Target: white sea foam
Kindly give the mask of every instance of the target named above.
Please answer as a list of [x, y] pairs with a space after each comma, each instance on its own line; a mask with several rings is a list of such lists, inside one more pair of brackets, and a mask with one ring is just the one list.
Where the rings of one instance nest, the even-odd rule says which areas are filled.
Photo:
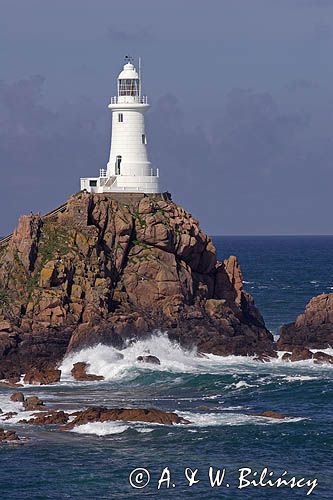
[[[4, 393], [0, 394], [0, 407], [3, 413], [4, 414], [10, 412], [17, 412], [22, 411], [23, 407], [21, 403], [17, 402], [14, 402], [10, 400], [10, 393], [2, 394]], [[0, 414], [0, 419], [2, 416], [2, 414]]]
[[[211, 354], [200, 356], [195, 350], [189, 351], [184, 350], [176, 343], [169, 340], [167, 336], [160, 333], [149, 338], [131, 343], [128, 347], [120, 351], [112, 347], [100, 344], [71, 354], [65, 357], [61, 365], [63, 383], [73, 383], [71, 372], [74, 363], [81, 361], [90, 363], [88, 372], [104, 376], [106, 381], [136, 378], [139, 372], [148, 372], [155, 371], [184, 374], [188, 373], [199, 374], [208, 374], [225, 373], [234, 374], [236, 378], [234, 385], [228, 388], [235, 389], [243, 389], [251, 386], [246, 379], [236, 380], [240, 373], [259, 373], [261, 369], [266, 371], [268, 366], [272, 376], [286, 370], [286, 375], [290, 375], [290, 371], [296, 372], [305, 368], [321, 372], [333, 368], [328, 365], [317, 365], [311, 360], [289, 363], [282, 361], [283, 352], [278, 352], [278, 359], [272, 359], [269, 364], [255, 362], [252, 357], [231, 356], [223, 357]], [[137, 362], [137, 356], [150, 354], [158, 357], [162, 361], [160, 365]], [[173, 384], [182, 384], [182, 378], [178, 377], [173, 380]], [[333, 349], [327, 349], [323, 351], [332, 354]], [[87, 382], [94, 384], [101, 382]]]
[[127, 430], [129, 426], [119, 422], [93, 422], [74, 427], [72, 431], [76, 433], [83, 434], [93, 434], [99, 436], [103, 436], [117, 434], [121, 434]]
[[[304, 420], [304, 418], [298, 417], [292, 417], [284, 419], [278, 419], [266, 417], [262, 417], [236, 413], [223, 413], [219, 412], [199, 413], [186, 411], [188, 412], [178, 412], [179, 415], [190, 421], [190, 424], [178, 424], [174, 426], [178, 428], [181, 427], [195, 433], [195, 428], [201, 428], [221, 426], [259, 425], [268, 425], [286, 423], [292, 423]], [[91, 434], [99, 436], [105, 436], [117, 434], [122, 434], [130, 428], [135, 430], [140, 433], [150, 433], [157, 427], [170, 429], [170, 426], [152, 423], [143, 426], [141, 422], [123, 422], [113, 421], [111, 422], [93, 422], [74, 427], [71, 432], [82, 434]]]
[[[157, 334], [149, 338], [134, 342], [125, 349], [120, 351], [112, 347], [100, 344], [90, 348], [83, 349], [65, 357], [60, 367], [62, 371], [62, 380], [72, 380], [71, 371], [73, 364], [79, 361], [88, 362], [90, 366], [88, 372], [104, 376], [105, 380], [119, 379], [130, 376], [130, 371], [132, 370], [132, 375], [137, 376], [133, 368], [139, 369], [150, 370], [167, 371], [177, 373], [191, 373], [196, 370], [201, 371], [200, 367], [209, 365], [208, 358], [199, 357], [195, 350], [189, 351], [184, 350], [176, 343], [169, 340], [166, 335]], [[149, 354], [156, 356], [161, 360], [161, 365], [141, 363], [136, 360], [138, 356]]]
[[287, 377], [283, 378], [289, 382], [300, 381], [305, 381], [318, 380], [319, 378], [319, 377], [307, 375], [289, 375], [291, 376], [285, 376]]
[[[17, 424], [20, 420], [32, 418], [33, 413], [36, 413], [36, 411], [28, 411], [24, 410], [23, 404], [19, 402], [14, 402], [10, 400], [10, 392], [5, 394], [0, 394], [0, 406], [2, 413], [0, 416], [1, 425], [6, 424]], [[8, 419], [7, 413], [16, 413], [9, 418]]]
[[191, 422], [189, 425], [197, 427], [224, 426], [232, 426], [247, 425], [251, 424], [258, 425], [273, 424], [297, 422], [305, 419], [301, 417], [294, 417], [283, 419], [278, 419], [266, 417], [253, 416], [244, 414], [234, 413], [225, 413], [215, 412], [205, 413], [183, 412], [178, 412], [179, 415]]
[[71, 431], [81, 434], [93, 434], [99, 436], [104, 436], [117, 434], [121, 434], [128, 430], [128, 429], [132, 429], [142, 434], [147, 434], [153, 432], [155, 427], [161, 427], [161, 424], [144, 424], [140, 422], [107, 421], [109, 422], [92, 422], [74, 427]]
[[221, 411], [233, 411], [243, 409], [248, 409], [248, 407], [244, 407], [240, 405], [236, 406], [229, 406], [225, 407], [221, 406]]
[[232, 383], [232, 384], [226, 386], [226, 389], [228, 389], [235, 390], [233, 389], [240, 390], [245, 389], [250, 387], [254, 387], [253, 385], [249, 384], [245, 381], [244, 380], [240, 380], [240, 381]]

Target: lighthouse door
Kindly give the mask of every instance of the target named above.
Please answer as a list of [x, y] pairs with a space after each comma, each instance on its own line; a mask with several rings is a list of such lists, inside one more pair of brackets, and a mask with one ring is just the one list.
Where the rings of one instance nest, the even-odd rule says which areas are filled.
[[115, 169], [115, 173], [116, 175], [120, 175], [121, 171], [121, 164], [122, 156], [117, 156], [116, 159]]

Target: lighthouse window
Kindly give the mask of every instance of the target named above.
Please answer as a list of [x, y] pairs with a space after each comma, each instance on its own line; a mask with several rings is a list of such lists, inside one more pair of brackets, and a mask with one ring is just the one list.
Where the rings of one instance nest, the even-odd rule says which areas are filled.
[[118, 82], [118, 90], [119, 96], [138, 96], [139, 94], [139, 80], [137, 79], [120, 79]]
[[121, 171], [121, 162], [122, 158], [120, 155], [116, 157], [115, 169], [115, 173], [116, 175], [120, 175]]
[[123, 113], [119, 113], [118, 116], [118, 122], [123, 122]]
[[145, 134], [142, 134], [142, 144], [147, 144], [147, 139]]

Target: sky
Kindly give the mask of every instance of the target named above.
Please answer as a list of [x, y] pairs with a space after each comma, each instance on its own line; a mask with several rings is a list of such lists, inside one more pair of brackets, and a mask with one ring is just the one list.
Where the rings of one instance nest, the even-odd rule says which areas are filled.
[[111, 116], [107, 106], [116, 89], [116, 78], [127, 54], [142, 59], [144, 92], [152, 105], [146, 116], [146, 122], [150, 159], [160, 170], [162, 188], [200, 220], [202, 228], [210, 235], [333, 234], [332, 203], [333, 177], [333, 0], [128, 0], [124, 2], [104, 0], [0, 0], [0, 211], [0, 234], [4, 235], [12, 231], [20, 214], [34, 212], [45, 213], [60, 204], [79, 189], [79, 178], [96, 175], [109, 159]]

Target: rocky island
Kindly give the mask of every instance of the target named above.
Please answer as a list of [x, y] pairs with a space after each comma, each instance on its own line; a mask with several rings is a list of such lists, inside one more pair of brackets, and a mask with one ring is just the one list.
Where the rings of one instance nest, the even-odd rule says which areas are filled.
[[284, 350], [294, 350], [295, 348], [304, 347], [311, 349], [326, 349], [333, 346], [333, 294], [322, 294], [312, 298], [305, 308], [305, 311], [296, 318], [295, 322], [285, 325], [281, 328], [280, 337], [278, 344], [279, 349]]
[[53, 375], [57, 380], [57, 365], [67, 352], [100, 343], [121, 347], [129, 341], [149, 336], [155, 331], [162, 331], [185, 347], [196, 347], [201, 353], [271, 356], [275, 355], [273, 339], [250, 295], [243, 290], [242, 275], [236, 257], [232, 256], [222, 262], [218, 261], [214, 245], [190, 213], [172, 201], [169, 195], [98, 195], [81, 192], [69, 199], [62, 209], [46, 217], [36, 215], [22, 216], [14, 233], [0, 246], [0, 378], [15, 379], [33, 368], [39, 370], [53, 370]]

